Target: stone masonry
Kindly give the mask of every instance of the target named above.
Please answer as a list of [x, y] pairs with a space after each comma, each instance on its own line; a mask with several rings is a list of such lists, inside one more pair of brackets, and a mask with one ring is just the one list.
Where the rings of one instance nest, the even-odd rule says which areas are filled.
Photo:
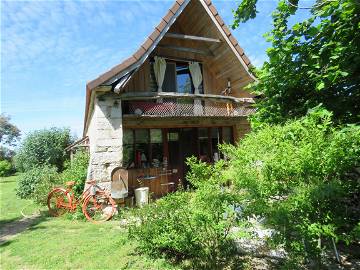
[[88, 173], [88, 179], [95, 179], [99, 183], [103, 182], [104, 187], [110, 188], [111, 173], [114, 168], [120, 166], [122, 162], [122, 138], [123, 134], [122, 129], [122, 117], [121, 100], [114, 93], [100, 93], [95, 95], [94, 104], [94, 108], [87, 134], [90, 140], [90, 157]]

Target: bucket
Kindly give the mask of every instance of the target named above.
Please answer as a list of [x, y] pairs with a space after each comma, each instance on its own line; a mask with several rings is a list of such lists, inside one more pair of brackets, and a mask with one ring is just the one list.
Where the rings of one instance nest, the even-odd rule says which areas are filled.
[[149, 198], [149, 187], [141, 187], [143, 188], [139, 188], [135, 189], [135, 192], [136, 204], [138, 207], [142, 207], [143, 205], [148, 204]]

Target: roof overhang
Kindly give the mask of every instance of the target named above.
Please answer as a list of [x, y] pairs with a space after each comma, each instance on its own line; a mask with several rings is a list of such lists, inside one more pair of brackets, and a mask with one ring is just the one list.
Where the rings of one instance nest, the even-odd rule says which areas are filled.
[[164, 16], [159, 24], [152, 33], [135, 53], [118, 65], [94, 79], [86, 84], [86, 99], [83, 136], [85, 136], [88, 127], [89, 113], [91, 105], [92, 92], [102, 86], [112, 86], [107, 89], [113, 89], [114, 91], [119, 93], [131, 78], [132, 76], [141, 66], [147, 59], [154, 50], [176, 20], [190, 2], [191, 1], [199, 1], [204, 8], [211, 19], [218, 29], [225, 41], [229, 46], [247, 73], [254, 82], [256, 79], [249, 69], [251, 65], [250, 61], [236, 40], [232, 35], [230, 31], [221, 18], [216, 9], [210, 0], [176, 0], [172, 7], [169, 9], [168, 13]]

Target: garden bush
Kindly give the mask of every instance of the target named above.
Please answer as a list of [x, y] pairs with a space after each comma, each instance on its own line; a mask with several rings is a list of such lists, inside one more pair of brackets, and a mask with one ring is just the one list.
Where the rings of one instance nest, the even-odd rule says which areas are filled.
[[[232, 250], [231, 238], [235, 236], [228, 233], [231, 227], [245, 225], [248, 217], [256, 216], [265, 217], [265, 225], [275, 230], [269, 244], [284, 246], [289, 256], [288, 264], [297, 267], [306, 257], [320, 266], [322, 252], [327, 248], [332, 248], [332, 240], [347, 243], [358, 241], [359, 233], [360, 208], [358, 199], [360, 195], [360, 175], [353, 173], [354, 169], [360, 166], [360, 127], [355, 125], [334, 126], [331, 113], [319, 107], [311, 111], [306, 117], [288, 122], [284, 125], [265, 125], [259, 129], [248, 134], [237, 146], [225, 145], [220, 147], [229, 160], [210, 165], [190, 159], [188, 164], [192, 167], [187, 177], [193, 190], [179, 191], [135, 212], [135, 217], [130, 225], [130, 235], [139, 241], [141, 249], [152, 254], [166, 254], [181, 258], [188, 258], [198, 263], [197, 268], [218, 268]], [[233, 209], [236, 204], [241, 204], [241, 216], [237, 216]]]
[[247, 135], [238, 146], [227, 145], [222, 147], [229, 159], [228, 168], [224, 173], [229, 179], [233, 179], [234, 186], [243, 194], [247, 202], [244, 215], [256, 214], [266, 217], [268, 225], [276, 229], [277, 233], [273, 239], [275, 243], [284, 244], [292, 258], [302, 258], [306, 256], [320, 263], [320, 256], [325, 244], [331, 244], [330, 240], [350, 242], [360, 218], [359, 204], [358, 200], [360, 187], [356, 174], [351, 173], [355, 167], [360, 165], [360, 126], [352, 125], [341, 127], [334, 127], [331, 119], [332, 113], [317, 107], [305, 117], [282, 125], [265, 125], [260, 129]]
[[52, 188], [60, 184], [61, 182], [59, 175], [57, 171], [56, 167], [44, 166], [43, 167], [35, 168], [29, 170], [20, 176], [17, 189], [17, 196], [23, 199], [31, 199], [40, 204], [46, 204], [48, 194]]
[[71, 143], [70, 130], [68, 129], [52, 128], [50, 129], [38, 130], [31, 133], [27, 135], [20, 146], [19, 150], [15, 157], [15, 164], [17, 169], [21, 171], [26, 171], [39, 166], [45, 165], [56, 166], [60, 172], [63, 168], [64, 161], [68, 158], [68, 154], [63, 150]]
[[192, 158], [187, 161], [193, 167], [188, 177], [189, 182], [197, 189], [195, 190], [179, 191], [175, 193], [168, 195], [152, 204], [135, 211], [135, 216], [130, 226], [130, 235], [139, 241], [141, 250], [154, 255], [160, 255], [165, 254], [171, 258], [184, 259], [189, 259], [197, 269], [213, 269], [221, 265], [226, 264], [226, 258], [233, 253], [234, 249], [230, 232], [230, 228], [235, 225], [237, 221], [233, 206], [238, 202], [239, 197], [224, 186], [226, 179], [221, 179], [220, 173], [224, 164], [220, 162], [213, 167]]
[[3, 177], [11, 175], [13, 173], [13, 169], [12, 165], [9, 161], [5, 160], [0, 160], [0, 177]]
[[79, 151], [74, 155], [72, 162], [68, 161], [67, 160], [64, 166], [65, 168], [61, 175], [61, 178], [63, 182], [71, 181], [75, 181], [75, 185], [73, 188], [74, 191], [77, 196], [81, 195], [84, 189], [85, 182], [87, 175], [87, 170], [89, 163], [89, 155], [87, 152]]

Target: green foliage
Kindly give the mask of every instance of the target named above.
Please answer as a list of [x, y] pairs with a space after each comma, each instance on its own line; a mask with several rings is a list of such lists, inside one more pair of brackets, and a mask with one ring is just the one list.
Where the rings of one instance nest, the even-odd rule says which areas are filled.
[[13, 171], [13, 169], [12, 165], [9, 161], [5, 160], [0, 160], [0, 177], [3, 177], [11, 175]]
[[234, 21], [232, 27], [234, 29], [235, 29], [241, 24], [239, 23], [245, 22], [256, 17], [256, 13], [258, 13], [256, 9], [257, 0], [243, 0], [240, 4], [236, 10], [233, 10]]
[[38, 166], [46, 165], [55, 166], [61, 171], [63, 168], [63, 163], [68, 157], [64, 150], [71, 142], [70, 133], [69, 129], [52, 128], [50, 129], [38, 130], [31, 133], [27, 135], [23, 141], [17, 154], [15, 157], [15, 163], [17, 168], [21, 171], [26, 171]]
[[7, 147], [0, 145], [0, 160], [5, 160], [12, 161], [12, 160], [15, 155], [15, 151]]
[[12, 146], [18, 140], [20, 136], [20, 131], [16, 126], [11, 123], [10, 122], [11, 118], [10, 117], [5, 115], [6, 114], [0, 114], [0, 143], [5, 144]]
[[151, 254], [159, 255], [164, 254], [179, 259], [190, 258], [197, 268], [208, 268], [213, 269], [226, 262], [226, 257], [233, 252], [233, 246], [231, 242], [232, 235], [229, 232], [230, 228], [236, 224], [236, 216], [233, 205], [238, 201], [239, 197], [224, 186], [225, 180], [220, 179], [222, 169], [224, 164], [220, 162], [214, 167], [198, 161], [194, 158], [189, 158], [188, 163], [192, 169], [188, 177], [189, 182], [197, 189], [192, 191], [181, 191], [168, 195], [152, 204], [136, 211], [134, 221], [130, 226], [130, 235], [139, 240], [141, 249]]
[[[136, 248], [137, 244], [127, 238], [127, 232], [119, 227], [118, 221], [110, 221], [95, 225], [89, 222], [81, 222], [69, 220], [65, 217], [51, 218], [43, 215], [33, 221], [30, 228], [24, 233], [17, 234], [16, 240], [1, 245], [0, 253], [1, 261], [1, 269], [101, 269], [116, 270], [125, 269], [138, 270], [143, 269], [180, 270], [180, 268], [172, 265], [163, 259], [155, 260], [137, 252]], [[0, 227], [3, 232], [4, 225], [11, 227], [13, 222], [22, 218], [20, 210], [31, 203], [29, 201], [16, 198], [15, 191], [16, 184], [20, 175], [8, 177], [1, 184], [0, 209]], [[47, 207], [41, 207], [41, 211], [46, 211]], [[33, 210], [38, 210], [40, 206], [36, 206]]]
[[75, 221], [75, 220], [80, 221], [88, 222], [88, 221], [83, 213], [82, 208], [82, 204], [78, 204], [80, 205], [77, 205], [76, 210], [72, 212], [68, 212], [64, 214], [64, 218]]
[[38, 203], [42, 204], [46, 204], [48, 194], [53, 187], [57, 186], [60, 182], [60, 178], [55, 167], [43, 166], [44, 167], [34, 168], [28, 171], [21, 175], [19, 180], [16, 194], [22, 199], [31, 199]]
[[87, 175], [87, 170], [89, 163], [89, 154], [86, 152], [78, 151], [74, 156], [74, 157], [72, 162], [68, 161], [65, 164], [65, 170], [61, 173], [61, 178], [63, 182], [71, 181], [75, 181], [75, 185], [73, 188], [74, 191], [77, 196], [81, 195], [84, 189], [85, 182]]
[[[360, 15], [360, 6], [358, 1], [351, 0], [329, 1], [316, 1], [310, 12], [311, 16], [307, 19], [292, 26], [288, 22], [297, 10], [297, 1], [285, 1], [281, 0], [273, 14], [273, 30], [267, 34], [267, 39], [273, 46], [266, 51], [269, 59], [257, 73], [259, 81], [250, 88], [254, 93], [264, 96], [257, 105], [258, 109], [253, 119], [254, 126], [258, 126], [265, 122], [270, 123], [284, 123], [287, 119], [291, 119], [305, 115], [309, 109], [321, 104], [334, 114], [335, 123], [356, 123], [360, 121]], [[237, 27], [239, 23], [255, 17], [256, 7], [256, 0], [243, 0], [238, 9], [234, 14], [235, 20], [233, 27]]]
[[230, 159], [227, 171], [223, 174], [233, 181], [236, 187], [243, 195], [246, 201], [245, 215], [257, 214], [266, 217], [269, 225], [274, 227], [278, 233], [273, 240], [278, 243], [283, 243], [291, 254], [295, 256], [307, 256], [315, 257], [320, 254], [322, 248], [318, 246], [318, 239], [328, 240], [332, 238], [339, 240], [351, 241], [352, 235], [356, 235], [356, 227], [359, 221], [360, 212], [357, 206], [360, 187], [356, 178], [351, 178], [349, 174], [355, 167], [360, 165], [360, 126], [350, 125], [341, 128], [334, 128], [331, 119], [331, 113], [316, 107], [307, 117], [281, 125], [270, 126], [266, 125], [245, 137], [238, 146], [223, 146], [223, 150]]

